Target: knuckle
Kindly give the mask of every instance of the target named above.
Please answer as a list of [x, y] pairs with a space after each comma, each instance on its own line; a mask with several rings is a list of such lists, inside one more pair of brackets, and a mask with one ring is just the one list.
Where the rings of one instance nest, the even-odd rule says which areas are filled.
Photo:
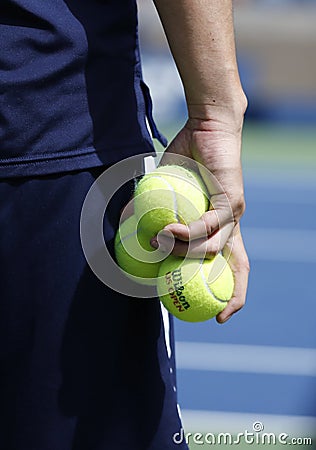
[[206, 252], [206, 258], [210, 259], [217, 255], [218, 254], [220, 250], [219, 243], [211, 242], [210, 241], [207, 245]]
[[251, 269], [250, 266], [249, 260], [246, 256], [245, 258], [241, 259], [238, 264], [238, 268], [240, 272], [244, 272], [248, 274], [249, 274]]
[[249, 272], [250, 274], [251, 268], [250, 263], [248, 258], [246, 258], [244, 262], [244, 267], [248, 274]]
[[250, 264], [249, 259], [246, 253], [244, 251], [243, 253], [238, 255], [238, 259], [235, 262], [235, 264], [237, 271], [244, 271], [248, 273], [250, 272]]
[[235, 216], [239, 218], [243, 215], [246, 209], [246, 204], [243, 192], [237, 197], [237, 198], [235, 202]]
[[205, 212], [201, 217], [202, 220], [204, 224], [205, 228], [205, 232], [207, 236], [211, 236], [214, 231], [215, 227], [213, 227], [213, 224], [212, 224], [210, 212]]
[[239, 298], [235, 297], [231, 300], [232, 302], [232, 306], [234, 310], [234, 312], [236, 312], [243, 308], [245, 304], [245, 298]]
[[242, 258], [240, 262], [240, 266], [242, 270], [244, 270], [248, 273], [249, 273], [251, 269], [250, 266], [250, 262], [248, 257], [246, 253]]

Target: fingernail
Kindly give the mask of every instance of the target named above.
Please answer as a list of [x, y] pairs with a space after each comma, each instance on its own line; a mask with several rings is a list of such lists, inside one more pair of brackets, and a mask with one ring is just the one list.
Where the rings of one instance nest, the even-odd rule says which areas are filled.
[[159, 246], [158, 242], [156, 238], [152, 238], [154, 239], [151, 239], [150, 243], [152, 247], [157, 249]]

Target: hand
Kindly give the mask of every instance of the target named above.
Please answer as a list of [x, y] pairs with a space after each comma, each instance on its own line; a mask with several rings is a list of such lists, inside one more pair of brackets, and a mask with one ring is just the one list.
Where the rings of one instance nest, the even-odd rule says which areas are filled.
[[[161, 165], [172, 163], [174, 158], [175, 164], [179, 164], [179, 155], [186, 157], [183, 164], [190, 165], [190, 160], [195, 169], [194, 160], [199, 163], [200, 174], [204, 180], [211, 198], [211, 208], [198, 221], [191, 223], [189, 227], [179, 224], [172, 224], [165, 228], [182, 241], [193, 240], [207, 236], [209, 237], [201, 248], [201, 242], [197, 242], [197, 251], [211, 255], [215, 254], [223, 248], [235, 225], [243, 214], [245, 207], [241, 164], [240, 159], [241, 138], [242, 120], [228, 119], [222, 113], [221, 120], [217, 118], [202, 120], [194, 118], [189, 120], [185, 126], [171, 143], [161, 161]], [[179, 242], [174, 251], [175, 254], [186, 253], [187, 248]]]
[[248, 257], [244, 246], [242, 236], [240, 232], [239, 225], [237, 225], [234, 232], [228, 240], [223, 249], [223, 255], [228, 261], [233, 273], [235, 285], [233, 295], [225, 308], [221, 313], [217, 315], [216, 319], [219, 323], [223, 323], [230, 319], [232, 315], [241, 309], [245, 305], [248, 282], [249, 270], [250, 270]]
[[[203, 178], [211, 197], [211, 209], [204, 214], [199, 220], [186, 226], [181, 224], [171, 224], [165, 227], [166, 235], [160, 233], [159, 240], [160, 244], [172, 234], [176, 239], [172, 253], [179, 256], [200, 257], [212, 257], [221, 250], [226, 258], [230, 254], [229, 263], [235, 276], [235, 290], [232, 298], [223, 312], [217, 316], [218, 323], [222, 323], [230, 318], [232, 314], [240, 309], [245, 302], [248, 280], [249, 264], [239, 227], [239, 220], [245, 210], [242, 175], [240, 156], [242, 120], [239, 124], [222, 116], [224, 120], [209, 120], [190, 119], [173, 141], [162, 159], [161, 164], [172, 163], [173, 155], [181, 155], [187, 157], [185, 165], [190, 166], [190, 158], [194, 168], [194, 160], [200, 162], [200, 173]], [[175, 163], [179, 162], [175, 156]], [[209, 176], [210, 171], [213, 176]]]
[[[234, 276], [234, 291], [232, 297], [223, 311], [216, 316], [217, 323], [223, 323], [230, 319], [230, 318], [245, 305], [248, 282], [248, 278], [250, 269], [247, 255], [240, 230], [239, 224], [235, 226], [235, 227], [233, 232], [228, 239], [223, 248], [222, 253], [230, 266]], [[179, 248], [181, 248], [181, 242], [179, 241], [175, 247], [175, 253], [185, 256], [181, 251], [179, 253]], [[203, 242], [200, 247], [203, 248]], [[160, 242], [160, 235], [159, 240]]]

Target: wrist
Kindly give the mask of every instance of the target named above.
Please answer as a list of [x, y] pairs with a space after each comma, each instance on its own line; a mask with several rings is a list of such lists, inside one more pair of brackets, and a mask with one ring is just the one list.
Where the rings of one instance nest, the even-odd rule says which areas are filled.
[[187, 100], [188, 120], [194, 128], [200, 128], [203, 130], [214, 129], [214, 126], [223, 126], [231, 128], [237, 131], [241, 130], [245, 113], [247, 108], [247, 98], [243, 90], [241, 89], [238, 94], [236, 91], [231, 95], [224, 96], [214, 95], [199, 101]]

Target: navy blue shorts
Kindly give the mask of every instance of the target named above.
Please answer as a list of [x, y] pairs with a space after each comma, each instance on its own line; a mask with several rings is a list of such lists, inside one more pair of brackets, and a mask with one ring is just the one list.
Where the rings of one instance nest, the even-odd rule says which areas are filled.
[[[85, 260], [80, 244], [79, 223], [82, 204], [89, 187], [100, 173], [100, 168], [80, 172], [34, 178], [3, 180], [0, 184], [0, 450], [154, 450], [187, 449], [186, 444], [176, 445], [172, 436], [180, 430], [181, 424], [178, 414], [175, 381], [174, 353], [169, 357], [161, 308], [158, 299], [137, 299], [123, 296], [107, 287], [92, 273]], [[127, 184], [114, 198], [106, 212], [105, 239], [111, 249], [118, 224], [120, 210], [131, 196], [131, 188]], [[173, 351], [173, 327], [170, 319], [170, 343]]]

